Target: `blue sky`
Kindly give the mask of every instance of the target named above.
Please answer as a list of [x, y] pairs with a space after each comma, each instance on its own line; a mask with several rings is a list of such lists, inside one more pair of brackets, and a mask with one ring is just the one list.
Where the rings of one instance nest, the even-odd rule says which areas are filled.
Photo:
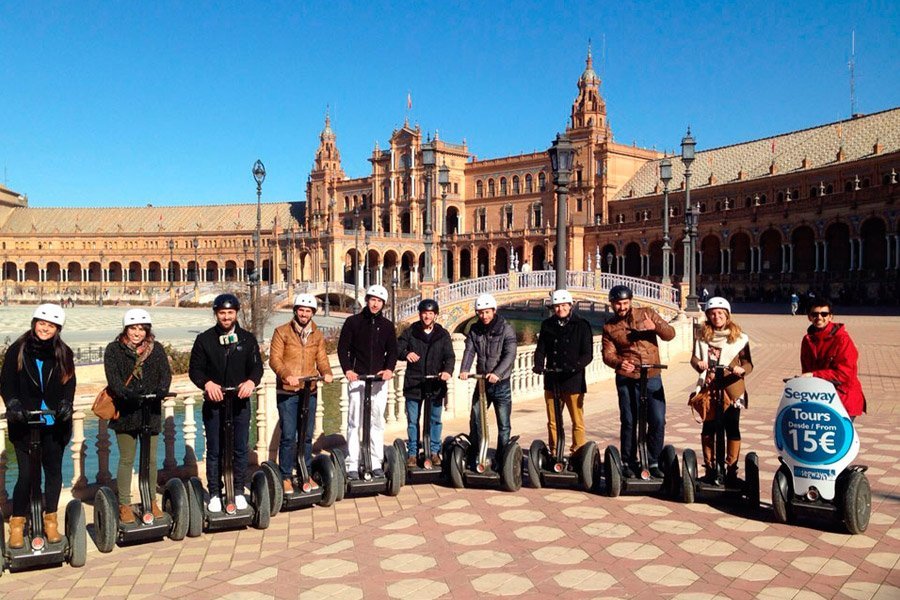
[[267, 165], [264, 201], [301, 200], [328, 104], [346, 172], [353, 177], [369, 174], [368, 158], [377, 139], [384, 147], [393, 129], [403, 124], [408, 91], [412, 97], [411, 121], [451, 142], [466, 139], [472, 152], [483, 158], [547, 148], [556, 131], [564, 128], [590, 37], [615, 140], [658, 148], [675, 148], [689, 123], [701, 150], [832, 121], [849, 116], [848, 62], [851, 30], [856, 28], [858, 112], [868, 113], [900, 106], [900, 3], [894, 2], [460, 2], [58, 2], [6, 2], [0, 9], [0, 64], [4, 89], [0, 95], [0, 182], [29, 197], [31, 206], [126, 206], [255, 202], [251, 166], [258, 157]]

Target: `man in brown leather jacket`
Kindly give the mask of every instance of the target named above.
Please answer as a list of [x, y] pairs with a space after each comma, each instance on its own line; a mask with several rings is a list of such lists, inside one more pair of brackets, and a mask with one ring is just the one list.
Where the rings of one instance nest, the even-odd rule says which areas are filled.
[[[269, 363], [276, 375], [277, 403], [281, 427], [281, 435], [279, 447], [279, 465], [282, 475], [285, 493], [293, 493], [291, 479], [299, 444], [303, 444], [304, 457], [308, 468], [311, 462], [312, 436], [314, 432], [317, 395], [314, 390], [309, 397], [309, 418], [306, 432], [300, 432], [299, 441], [297, 428], [300, 398], [301, 378], [319, 376], [327, 383], [332, 381], [333, 377], [326, 351], [324, 336], [318, 329], [312, 319], [317, 309], [317, 300], [310, 294], [298, 294], [294, 301], [294, 316], [291, 321], [275, 329], [271, 342]], [[311, 487], [319, 487], [316, 482], [309, 480]]]
[[[615, 370], [620, 412], [620, 430], [623, 472], [626, 477], [634, 477], [640, 470], [637, 458], [637, 444], [635, 429], [638, 412], [640, 364], [656, 364], [660, 362], [657, 337], [667, 342], [675, 337], [675, 331], [655, 310], [646, 307], [632, 308], [632, 290], [626, 286], [618, 285], [611, 288], [608, 298], [615, 315], [604, 324], [602, 335], [602, 355], [604, 363]], [[647, 440], [649, 463], [648, 468], [652, 477], [663, 478], [663, 472], [659, 469], [658, 460], [664, 444], [665, 410], [665, 395], [659, 369], [648, 370]]]

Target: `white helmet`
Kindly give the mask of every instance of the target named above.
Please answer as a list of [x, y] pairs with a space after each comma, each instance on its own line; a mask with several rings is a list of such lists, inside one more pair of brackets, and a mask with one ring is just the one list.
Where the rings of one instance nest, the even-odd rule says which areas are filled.
[[380, 299], [384, 301], [384, 302], [388, 302], [388, 291], [384, 286], [375, 284], [369, 287], [366, 292], [366, 297], [372, 296]]
[[315, 312], [318, 308], [317, 299], [311, 294], [305, 293], [301, 293], [296, 296], [294, 300], [293, 306], [296, 310], [297, 307], [306, 307], [311, 309]]
[[495, 298], [490, 294], [481, 294], [475, 301], [475, 311], [486, 309], [497, 309], [497, 302]]
[[709, 312], [710, 310], [718, 308], [726, 311], [731, 315], [731, 306], [729, 302], [724, 298], [720, 297], [711, 297], [707, 302], [705, 308], [705, 312]]
[[144, 324], [151, 325], [152, 321], [150, 314], [146, 310], [138, 308], [131, 309], [126, 312], [123, 318], [123, 326], [128, 327], [132, 325]]
[[32, 319], [37, 319], [49, 322], [55, 324], [61, 328], [64, 326], [66, 318], [64, 310], [57, 304], [48, 303], [37, 306], [32, 315]]
[[574, 304], [573, 298], [569, 291], [565, 289], [561, 289], [553, 292], [551, 296], [551, 304], [554, 306], [566, 303], [570, 304]]

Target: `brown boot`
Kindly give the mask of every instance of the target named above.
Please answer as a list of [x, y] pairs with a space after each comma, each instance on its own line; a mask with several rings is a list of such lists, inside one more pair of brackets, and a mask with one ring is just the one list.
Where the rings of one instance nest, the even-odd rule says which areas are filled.
[[436, 453], [437, 454], [432, 454], [431, 457], [432, 463], [434, 467], [440, 467], [442, 463], [442, 460], [441, 455]]
[[59, 532], [58, 525], [57, 512], [52, 513], [45, 513], [43, 517], [44, 531], [47, 541], [51, 543], [57, 543], [61, 541], [62, 537]]
[[151, 512], [156, 520], [163, 517], [165, 513], [161, 509], [156, 500], [151, 501]]
[[741, 444], [741, 440], [728, 440], [726, 447], [726, 463], [727, 467], [726, 476], [726, 481], [730, 483], [734, 483], [738, 481], [738, 459], [740, 454]]
[[24, 547], [24, 530], [26, 522], [26, 517], [18, 517], [14, 516], [9, 519], [10, 534], [9, 532], [8, 546], [12, 549], [20, 549]]
[[120, 504], [119, 509], [119, 519], [121, 523], [130, 524], [135, 522], [135, 517], [134, 512], [131, 505], [125, 504]]
[[715, 437], [708, 435], [701, 435], [701, 442], [703, 456], [704, 466], [706, 471], [705, 478], [715, 478]]
[[286, 494], [293, 494], [294, 490], [293, 485], [290, 479], [283, 479], [283, 493]]

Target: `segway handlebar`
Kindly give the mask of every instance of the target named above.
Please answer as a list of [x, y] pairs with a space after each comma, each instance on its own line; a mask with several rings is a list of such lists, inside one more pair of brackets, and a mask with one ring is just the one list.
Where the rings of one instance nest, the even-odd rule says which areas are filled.
[[302, 377], [298, 378], [300, 383], [314, 382], [323, 381], [324, 379], [322, 376], [318, 375], [314, 376], [310, 376]]
[[641, 369], [668, 369], [667, 365], [659, 364], [642, 364], [638, 367]]
[[426, 380], [435, 380], [440, 379], [440, 375], [425, 375], [424, 378]]
[[[145, 400], [151, 400], [155, 399], [160, 396], [156, 394], [143, 394], [139, 396]], [[177, 392], [168, 392], [161, 397], [168, 398], [173, 398], [178, 396]]]
[[574, 370], [561, 368], [557, 367], [552, 368], [548, 367], [543, 369], [543, 373], [548, 374], [554, 375], [572, 373], [574, 372]]
[[358, 381], [382, 381], [382, 376], [378, 374], [367, 374], [365, 375], [358, 375]]
[[236, 386], [231, 386], [227, 387], [222, 387], [222, 391], [223, 393], [228, 392], [236, 392], [239, 388]]
[[41, 418], [45, 416], [49, 416], [56, 417], [56, 411], [47, 409], [41, 410], [34, 410], [24, 411], [26, 416], [27, 421], [26, 422], [33, 425], [42, 424]]

